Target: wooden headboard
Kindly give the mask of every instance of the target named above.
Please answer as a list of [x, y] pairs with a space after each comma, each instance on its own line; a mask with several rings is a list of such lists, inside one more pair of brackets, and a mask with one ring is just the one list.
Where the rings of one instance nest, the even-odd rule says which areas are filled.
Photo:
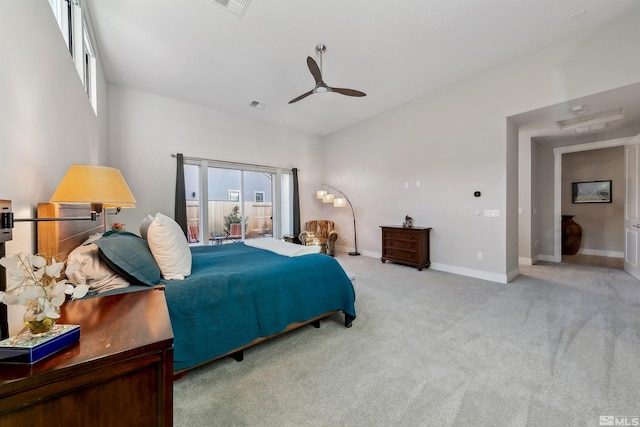
[[[69, 253], [74, 249], [81, 244], [90, 236], [97, 233], [101, 233], [105, 231], [105, 215], [103, 211], [96, 221], [81, 220], [75, 221], [54, 221], [38, 222], [37, 229], [38, 253], [45, 254], [49, 257], [54, 257], [60, 260], [66, 260]], [[40, 218], [58, 218], [91, 217], [91, 208], [89, 204], [73, 204], [39, 203], [37, 217]]]

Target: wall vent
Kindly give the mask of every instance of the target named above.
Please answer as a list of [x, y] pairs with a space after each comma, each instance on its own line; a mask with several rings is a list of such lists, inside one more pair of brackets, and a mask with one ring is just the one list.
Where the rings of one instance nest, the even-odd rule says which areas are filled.
[[251, 0], [211, 0], [213, 3], [218, 5], [226, 10], [235, 14], [241, 17], [243, 16], [245, 12], [248, 7]]

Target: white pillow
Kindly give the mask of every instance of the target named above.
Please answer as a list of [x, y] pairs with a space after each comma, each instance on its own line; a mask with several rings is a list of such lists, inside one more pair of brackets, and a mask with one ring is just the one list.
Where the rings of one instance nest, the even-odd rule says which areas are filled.
[[151, 251], [164, 279], [173, 280], [182, 280], [187, 276], [191, 274], [192, 261], [191, 254], [185, 234], [178, 224], [171, 218], [161, 213], [157, 213], [154, 219], [149, 225], [147, 233], [147, 240]]
[[94, 235], [82, 245], [74, 249], [69, 255], [67, 261], [69, 263], [77, 263], [81, 266], [79, 270], [67, 274], [67, 278], [72, 282], [76, 284], [84, 284], [88, 285], [90, 289], [90, 293], [103, 292], [109, 290], [127, 287], [129, 284], [127, 280], [117, 274], [105, 263], [100, 259], [98, 246], [94, 243], [96, 236]]
[[147, 215], [142, 221], [140, 227], [140, 235], [143, 239], [147, 240], [147, 238], [148, 230], [149, 226], [154, 219], [154, 217], [150, 215]]

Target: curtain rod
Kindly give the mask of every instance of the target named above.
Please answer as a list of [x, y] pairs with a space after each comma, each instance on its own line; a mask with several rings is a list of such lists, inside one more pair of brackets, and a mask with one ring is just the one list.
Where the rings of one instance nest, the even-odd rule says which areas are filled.
[[[264, 165], [252, 164], [238, 162], [234, 162], [219, 160], [197, 157], [183, 156], [183, 159], [188, 160], [205, 161], [209, 161], [214, 162], [219, 164], [223, 164], [233, 166], [243, 166], [260, 168], [279, 169], [283, 171], [287, 171], [291, 172], [293, 170], [290, 168], [286, 168], [274, 166], [268, 166]], [[169, 155], [173, 158], [175, 158], [178, 156], [173, 153]]]

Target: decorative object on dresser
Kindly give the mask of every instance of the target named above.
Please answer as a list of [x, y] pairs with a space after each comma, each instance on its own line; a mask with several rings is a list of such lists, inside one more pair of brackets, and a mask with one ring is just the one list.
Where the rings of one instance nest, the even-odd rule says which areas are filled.
[[380, 226], [382, 231], [382, 262], [390, 261], [411, 266], [415, 266], [419, 271], [430, 266], [430, 241], [429, 237], [431, 228], [427, 227]]
[[34, 363], [59, 351], [67, 346], [72, 344], [78, 341], [80, 336], [80, 325], [67, 325], [55, 324], [48, 333], [35, 337], [27, 328], [16, 336], [0, 341], [0, 361], [3, 363]]
[[[360, 255], [357, 246], [357, 233], [355, 213], [350, 200], [342, 191], [328, 184], [322, 183], [321, 185], [321, 189], [316, 192], [317, 199], [322, 199], [323, 203], [333, 203], [333, 207], [346, 207], [347, 203], [350, 207], [352, 212], [354, 228], [354, 251], [348, 252], [349, 255], [355, 256]], [[334, 191], [338, 193], [338, 198], [333, 193], [329, 193], [328, 190]]]
[[411, 216], [406, 215], [405, 217], [405, 221], [403, 223], [403, 227], [408, 228], [414, 227], [413, 226], [413, 218], [409, 217]]
[[335, 243], [338, 237], [338, 233], [335, 230], [334, 222], [329, 220], [312, 220], [306, 222], [305, 225], [306, 230], [302, 231], [299, 236], [299, 241], [304, 245], [319, 245], [321, 248], [321, 252], [329, 255], [334, 256], [335, 252]]
[[87, 294], [89, 287], [85, 284], [76, 285], [63, 275], [70, 275], [81, 268], [77, 263], [71, 263], [63, 270], [65, 262], [56, 262], [54, 258], [46, 258], [42, 256], [21, 253], [19, 254], [0, 258], [0, 265], [7, 269], [9, 281], [4, 292], [0, 290], [0, 302], [9, 305], [24, 305], [26, 309], [23, 319], [25, 325], [30, 335], [34, 337], [49, 333], [59, 317], [60, 307], [66, 300], [66, 295], [71, 295], [73, 299], [81, 298]]
[[4, 427], [86, 426], [93, 425], [116, 426], [171, 426], [173, 422], [173, 334], [163, 290], [151, 289], [144, 291], [73, 301], [62, 306], [61, 322], [81, 325], [82, 336], [81, 342], [68, 346], [57, 353], [33, 364], [0, 364], [0, 425]]

